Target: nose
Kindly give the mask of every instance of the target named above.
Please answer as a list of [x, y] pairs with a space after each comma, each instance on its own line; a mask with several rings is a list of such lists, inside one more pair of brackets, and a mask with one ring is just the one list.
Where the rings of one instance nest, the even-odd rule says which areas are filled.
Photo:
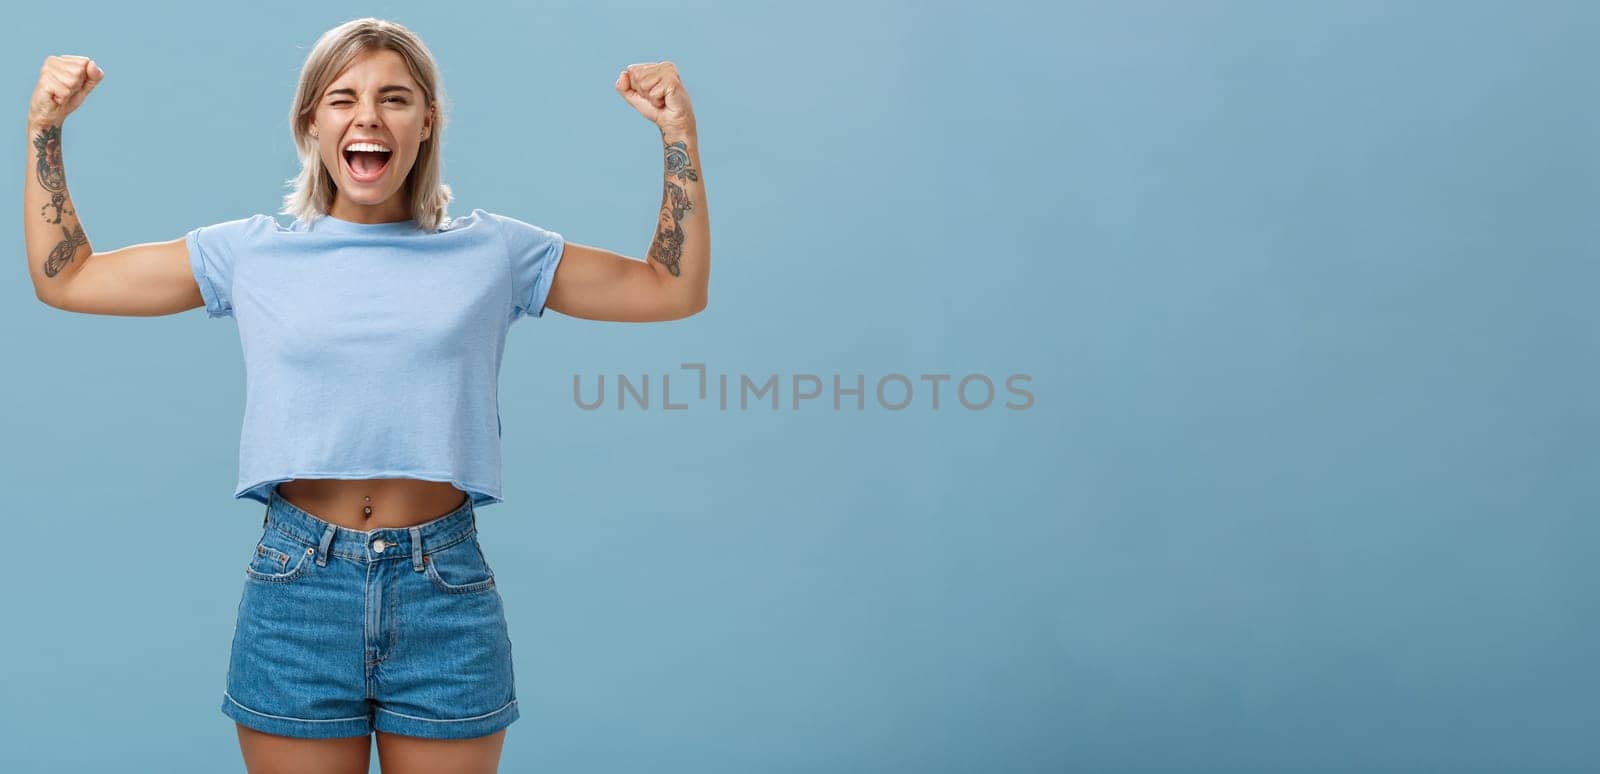
[[357, 126], [374, 127], [378, 127], [378, 111], [375, 102], [364, 100], [358, 101], [358, 107], [355, 115], [354, 122]]

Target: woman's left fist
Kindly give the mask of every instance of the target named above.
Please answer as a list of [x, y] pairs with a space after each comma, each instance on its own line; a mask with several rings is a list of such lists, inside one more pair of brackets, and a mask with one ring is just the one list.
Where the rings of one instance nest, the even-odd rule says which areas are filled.
[[693, 131], [695, 124], [691, 103], [673, 63], [668, 61], [630, 65], [619, 74], [615, 87], [619, 94], [646, 118], [657, 125], [664, 134], [670, 131], [684, 132]]

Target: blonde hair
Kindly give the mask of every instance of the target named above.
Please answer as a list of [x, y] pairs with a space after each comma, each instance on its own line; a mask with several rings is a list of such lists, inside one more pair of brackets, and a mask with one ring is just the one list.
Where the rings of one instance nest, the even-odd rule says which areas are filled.
[[308, 134], [320, 95], [342, 71], [363, 54], [387, 49], [399, 54], [423, 93], [423, 101], [434, 113], [430, 136], [419, 145], [417, 158], [402, 189], [409, 199], [414, 222], [428, 231], [436, 230], [443, 219], [452, 196], [451, 187], [441, 182], [442, 168], [440, 141], [444, 126], [445, 98], [438, 69], [430, 51], [413, 32], [396, 22], [369, 17], [348, 21], [322, 34], [304, 62], [290, 115], [290, 129], [302, 166], [300, 173], [287, 181], [292, 190], [284, 196], [282, 213], [307, 221], [326, 215], [334, 200], [336, 185], [321, 159], [317, 140]]

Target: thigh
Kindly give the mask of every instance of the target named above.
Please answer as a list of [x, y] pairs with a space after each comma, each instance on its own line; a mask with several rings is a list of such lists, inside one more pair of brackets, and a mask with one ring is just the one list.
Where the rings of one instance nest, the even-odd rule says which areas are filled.
[[281, 736], [258, 731], [236, 723], [241, 751], [249, 774], [366, 774], [369, 768], [372, 739], [368, 736], [316, 739], [309, 739]]
[[441, 739], [416, 737], [380, 732], [376, 733], [380, 766], [384, 774], [434, 774], [439, 771], [466, 774], [493, 774], [497, 771], [507, 729], [503, 728], [486, 736], [464, 739]]
[[245, 570], [245, 585], [239, 606], [221, 711], [238, 723], [271, 735], [311, 739], [369, 736], [372, 729], [367, 680], [363, 665], [364, 631], [364, 584], [367, 573], [362, 564], [335, 555], [322, 564], [318, 563], [314, 547], [273, 527], [266, 527]]
[[512, 654], [502, 602], [486, 559], [474, 536], [425, 552], [420, 571], [412, 557], [382, 565], [395, 605], [384, 612], [391, 614], [386, 647], [374, 671], [374, 730], [385, 734], [444, 740], [478, 739], [500, 731], [518, 718]]

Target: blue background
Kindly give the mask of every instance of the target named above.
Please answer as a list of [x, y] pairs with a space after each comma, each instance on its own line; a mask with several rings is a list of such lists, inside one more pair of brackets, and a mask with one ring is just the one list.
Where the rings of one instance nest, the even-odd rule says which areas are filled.
[[[22, 118], [43, 57], [60, 52], [94, 56], [108, 76], [63, 131], [68, 184], [96, 249], [175, 238], [196, 226], [274, 209], [295, 166], [285, 118], [303, 56], [322, 31], [352, 16], [383, 15], [416, 29], [439, 58], [452, 105], [443, 140], [456, 215], [481, 206], [560, 231], [571, 240], [643, 257], [661, 196], [657, 132], [611, 90], [625, 64], [672, 59], [695, 104], [715, 251], [709, 310], [687, 320], [640, 326], [549, 316], [513, 327], [501, 381], [507, 502], [480, 510], [480, 529], [509, 611], [523, 717], [508, 730], [503, 771], [766, 772], [1596, 770], [1600, 706], [1596, 411], [1597, 5], [1577, 2], [1154, 3], [476, 4], [20, 5], [0, 52], [16, 123], [12, 179], [32, 174]], [[20, 222], [0, 309], [4, 593], [0, 595], [0, 769], [11, 771], [243, 771], [232, 723], [218, 711], [237, 602], [262, 506], [232, 499], [244, 383], [236, 325], [195, 311], [155, 318], [73, 315], [37, 303], [22, 264]], [[866, 376], [867, 410], [833, 412], [828, 396], [801, 409], [578, 410], [572, 375], [678, 373], [682, 362], [704, 362], [712, 374]], [[1031, 375], [1031, 409], [968, 411], [949, 398], [887, 412], [869, 391], [884, 374]]]

